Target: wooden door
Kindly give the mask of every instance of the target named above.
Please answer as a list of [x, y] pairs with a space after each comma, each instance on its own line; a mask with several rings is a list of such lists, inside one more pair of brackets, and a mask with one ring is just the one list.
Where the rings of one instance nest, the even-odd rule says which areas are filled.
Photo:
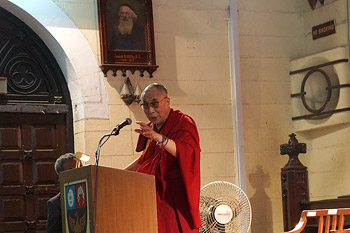
[[55, 58], [40, 37], [23, 22], [9, 12], [0, 7], [0, 77], [7, 77], [7, 93], [0, 96], [0, 232], [9, 232], [13, 233], [26, 232], [46, 232], [47, 200], [59, 192], [58, 179], [54, 171], [54, 163], [57, 157], [66, 152], [73, 152], [73, 144], [72, 109], [70, 95], [65, 78]]
[[68, 139], [66, 114], [42, 114], [20, 113], [0, 113], [0, 232], [46, 232], [47, 204], [47, 200], [59, 192], [58, 179], [54, 169], [54, 164], [57, 157], [68, 151]]

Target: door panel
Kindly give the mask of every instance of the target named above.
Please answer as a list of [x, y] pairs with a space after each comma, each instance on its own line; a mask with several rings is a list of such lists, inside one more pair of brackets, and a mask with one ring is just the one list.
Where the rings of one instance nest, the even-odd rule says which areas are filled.
[[19, 221], [23, 219], [24, 219], [25, 208], [24, 203], [23, 196], [16, 195], [12, 195], [10, 196], [4, 196], [6, 197], [2, 199], [2, 203], [1, 203], [6, 211], [4, 211], [3, 216], [5, 221]]
[[68, 140], [66, 122], [66, 115], [50, 114], [8, 113], [0, 113], [0, 157], [0, 232], [38, 232], [45, 230], [47, 213], [47, 200], [59, 192], [58, 178], [54, 170], [54, 164], [56, 159], [62, 154], [68, 152]]
[[23, 183], [23, 167], [21, 163], [19, 162], [0, 162], [1, 173], [0, 180], [0, 184], [8, 186], [9, 185], [13, 185]]
[[21, 147], [22, 143], [21, 138], [21, 130], [19, 126], [17, 125], [11, 124], [7, 124], [9, 125], [2, 125], [1, 128], [0, 138], [1, 148], [2, 151], [6, 152], [6, 154], [4, 154], [2, 158], [11, 159], [11, 158], [15, 159], [19, 159], [21, 156]]

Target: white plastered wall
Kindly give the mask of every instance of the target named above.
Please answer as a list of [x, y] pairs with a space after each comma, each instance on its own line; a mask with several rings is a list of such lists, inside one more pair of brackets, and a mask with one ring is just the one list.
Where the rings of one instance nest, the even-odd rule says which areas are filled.
[[[311, 200], [318, 200], [332, 198], [336, 198], [342, 195], [348, 195], [350, 192], [350, 182], [347, 178], [350, 173], [349, 153], [350, 149], [350, 124], [345, 120], [340, 124], [334, 124], [324, 128], [320, 128], [299, 132], [298, 137], [299, 141], [307, 144], [307, 154], [300, 156], [303, 164], [308, 167], [309, 175], [309, 188]], [[318, 3], [315, 10], [308, 8], [303, 13], [305, 52], [298, 57], [304, 57], [341, 47], [348, 47], [349, 43], [349, 0], [334, 0], [325, 2], [324, 6]], [[336, 33], [320, 39], [312, 40], [311, 28], [331, 20], [335, 20], [336, 28]], [[349, 118], [350, 112], [346, 110], [344, 117]], [[349, 68], [349, 63], [344, 63], [348, 70]], [[345, 95], [346, 101], [350, 97]], [[338, 57], [342, 53], [337, 53]], [[347, 74], [344, 77], [349, 78]], [[349, 73], [349, 70], [344, 71]]]
[[248, 196], [251, 202], [253, 214], [251, 229], [251, 233], [272, 232], [283, 232], [282, 198], [280, 173], [282, 168], [288, 160], [288, 156], [280, 156], [280, 144], [287, 143], [289, 134], [293, 132], [292, 115], [289, 68], [291, 59], [304, 53], [303, 33], [303, 23], [301, 15], [302, 9], [302, 1], [258, 0], [238, 0], [238, 8], [240, 55], [244, 128], [244, 145], [246, 162], [247, 190]]

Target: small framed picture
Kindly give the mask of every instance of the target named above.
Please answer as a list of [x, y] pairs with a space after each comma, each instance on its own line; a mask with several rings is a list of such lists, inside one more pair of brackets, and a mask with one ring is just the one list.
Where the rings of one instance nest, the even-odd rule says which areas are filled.
[[133, 73], [136, 69], [140, 71], [142, 77], [145, 70], [151, 75], [157, 68], [155, 54], [153, 21], [152, 0], [98, 0], [99, 30], [100, 36], [101, 60], [101, 68], [106, 76], [107, 70], [113, 70], [113, 75], [116, 75], [116, 70], [122, 70], [125, 74], [125, 70], [129, 70]]

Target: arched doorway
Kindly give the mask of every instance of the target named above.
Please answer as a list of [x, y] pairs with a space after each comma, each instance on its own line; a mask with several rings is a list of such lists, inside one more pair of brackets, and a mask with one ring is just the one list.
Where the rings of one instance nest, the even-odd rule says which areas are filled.
[[0, 232], [45, 232], [46, 226], [46, 201], [59, 191], [57, 176], [53, 169], [54, 162], [59, 155], [69, 151], [73, 151], [73, 136], [71, 100], [65, 79], [54, 57], [41, 39], [23, 22], [2, 8], [0, 8], [0, 77], [7, 77], [8, 87], [8, 93], [0, 96]]

